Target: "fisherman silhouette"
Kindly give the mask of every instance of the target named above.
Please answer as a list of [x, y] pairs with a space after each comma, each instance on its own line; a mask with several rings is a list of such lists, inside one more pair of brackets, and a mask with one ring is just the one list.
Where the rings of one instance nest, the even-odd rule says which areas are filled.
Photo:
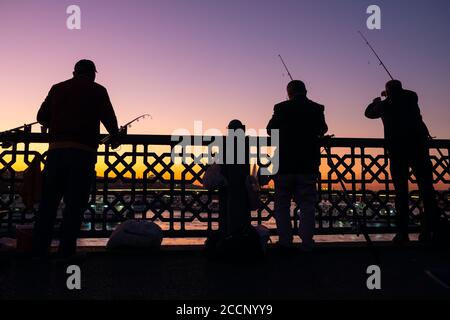
[[263, 238], [262, 229], [253, 227], [251, 223], [251, 206], [248, 194], [247, 184], [250, 172], [250, 166], [248, 154], [248, 147], [247, 143], [240, 144], [239, 139], [242, 143], [246, 140], [245, 133], [245, 127], [240, 120], [235, 119], [229, 122], [227, 129], [228, 130], [227, 141], [227, 153], [231, 153], [229, 148], [234, 148], [232, 153], [233, 157], [228, 157], [226, 163], [220, 165], [220, 174], [223, 178], [224, 182], [219, 188], [219, 231], [210, 234], [205, 244], [206, 251], [210, 258], [221, 260], [236, 260], [241, 261], [258, 259], [264, 255], [265, 245]]
[[43, 179], [42, 197], [35, 223], [33, 238], [33, 251], [36, 256], [46, 256], [51, 243], [54, 224], [61, 198], [65, 204], [62, 223], [60, 227], [60, 243], [58, 253], [63, 258], [70, 257], [76, 253], [76, 241], [80, 228], [83, 213], [87, 206], [92, 183], [95, 178], [96, 153], [98, 145], [101, 121], [111, 135], [118, 135], [118, 126], [115, 114], [106, 89], [95, 82], [96, 72], [95, 64], [89, 60], [80, 60], [75, 65], [72, 79], [53, 85], [37, 114], [37, 121], [49, 130], [49, 145]]
[[328, 129], [324, 115], [324, 106], [316, 103], [308, 99], [305, 84], [299, 80], [293, 80], [287, 85], [288, 100], [275, 105], [273, 115], [267, 126], [269, 136], [274, 129], [279, 129], [279, 169], [275, 179], [275, 215], [279, 239], [278, 244], [280, 248], [289, 248], [293, 242], [292, 228], [290, 216], [291, 201], [292, 197], [300, 209], [299, 226], [298, 232], [302, 241], [301, 248], [307, 252], [314, 247], [315, 211], [315, 206], [318, 198], [316, 185], [319, 173], [320, 157], [320, 147], [319, 138], [325, 134]]
[[381, 94], [387, 98], [383, 100], [379, 97], [375, 98], [365, 111], [365, 117], [372, 119], [381, 118], [384, 126], [384, 134], [388, 156], [390, 161], [390, 169], [395, 189], [396, 197], [395, 201], [397, 226], [398, 231], [393, 240], [396, 244], [402, 245], [409, 241], [408, 229], [409, 217], [409, 199], [408, 190], [409, 168], [411, 168], [416, 178], [420, 193], [424, 206], [424, 213], [421, 220], [421, 226], [420, 241], [427, 243], [431, 241], [438, 216], [437, 204], [433, 185], [432, 166], [429, 154], [429, 147], [430, 135], [427, 127], [423, 121], [418, 103], [418, 97], [415, 92], [403, 89], [402, 84], [399, 80], [392, 80], [386, 83], [386, 90]]

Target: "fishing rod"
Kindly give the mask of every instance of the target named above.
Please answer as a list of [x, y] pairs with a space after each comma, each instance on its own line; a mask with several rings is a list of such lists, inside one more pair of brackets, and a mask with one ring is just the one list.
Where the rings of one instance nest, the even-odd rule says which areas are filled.
[[[21, 131], [23, 128], [23, 132], [27, 133], [31, 132], [32, 126], [36, 124], [38, 124], [38, 122], [33, 122], [28, 124], [27, 124], [1, 132], [0, 133], [0, 137], [4, 135]], [[0, 143], [0, 147], [4, 148], [5, 149], [10, 148], [12, 145], [13, 144], [9, 141], [1, 141]]]
[[[367, 39], [362, 33], [363, 32], [359, 31], [358, 32], [377, 58], [382, 66], [388, 74], [392, 81], [393, 80], [395, 79], [393, 77], [377, 53], [371, 45]], [[440, 156], [443, 160], [443, 162], [447, 167], [448, 170], [450, 167], [450, 165], [448, 161], [446, 161], [446, 158], [443, 153], [439, 147], [436, 147], [436, 149]], [[429, 135], [430, 140], [434, 140], [436, 138]]]
[[293, 78], [283, 59], [281, 55], [280, 54], [278, 55], [284, 67], [287, 72], [287, 73], [290, 78], [292, 82], [293, 80]]
[[394, 80], [393, 76], [391, 74], [384, 63], [383, 62], [375, 50], [364, 35], [363, 35], [361, 31], [358, 31], [358, 32], [361, 36], [365, 42], [369, 47], [372, 51], [378, 60], [380, 64], [385, 70], [391, 79], [392, 80]]
[[30, 124], [25, 124], [21, 126], [11, 129], [1, 132], [0, 133], [0, 134], [16, 132], [16, 131], [20, 131], [22, 128], [25, 131], [31, 130], [31, 127], [36, 124], [38, 124], [37, 120], [36, 122], [28, 123]]
[[[353, 212], [353, 219], [354, 221], [353, 226], [355, 229], [358, 237], [360, 233], [363, 235], [368, 247], [372, 251], [373, 257], [378, 265], [381, 265], [381, 260], [379, 254], [374, 245], [368, 233], [364, 224], [361, 220], [363, 220], [359, 217], [358, 212], [354, 204], [354, 199], [350, 199], [347, 189], [343, 181], [338, 174], [338, 180], [340, 184], [342, 191], [343, 196], [345, 200], [349, 205]], [[328, 162], [330, 165], [330, 167], [336, 167], [333, 161], [330, 147], [325, 144], [324, 147]], [[330, 135], [325, 135], [321, 137], [321, 141], [333, 139], [334, 134]]]
[[[142, 119], [148, 118], [152, 119], [152, 116], [149, 114], [145, 114], [141, 115], [128, 122], [119, 128], [119, 135], [122, 134], [126, 134], [128, 128], [131, 128], [131, 125], [135, 122], [139, 122], [141, 118]], [[103, 144], [108, 144], [112, 137], [111, 133], [101, 140], [102, 145]]]

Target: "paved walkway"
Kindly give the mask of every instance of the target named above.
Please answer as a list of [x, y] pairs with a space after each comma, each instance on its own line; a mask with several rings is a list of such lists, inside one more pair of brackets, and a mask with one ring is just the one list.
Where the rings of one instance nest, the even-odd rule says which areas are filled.
[[426, 270], [432, 270], [436, 274], [450, 273], [450, 250], [427, 250], [417, 244], [404, 248], [396, 248], [384, 243], [377, 243], [382, 263], [381, 268], [381, 290], [369, 291], [366, 286], [366, 268], [374, 262], [373, 256], [364, 244], [342, 244], [321, 244], [314, 253], [293, 252], [289, 254], [281, 253], [274, 248], [270, 248], [264, 261], [252, 263], [221, 263], [208, 261], [199, 247], [165, 247], [157, 254], [121, 254], [89, 249], [85, 260], [81, 263], [82, 289], [78, 291], [68, 291], [65, 285], [67, 276], [65, 265], [54, 261], [48, 263], [36, 262], [13, 253], [0, 253], [0, 298], [5, 299], [169, 299], [240, 299], [244, 298], [263, 299], [361, 299], [450, 298], [450, 291], [427, 274]]

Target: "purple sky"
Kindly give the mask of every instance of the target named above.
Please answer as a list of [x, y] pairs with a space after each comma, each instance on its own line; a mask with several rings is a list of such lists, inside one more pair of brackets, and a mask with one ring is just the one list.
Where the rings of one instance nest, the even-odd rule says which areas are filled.
[[[363, 115], [365, 106], [380, 93], [388, 77], [356, 32], [361, 29], [377, 49], [394, 76], [403, 81], [405, 87], [418, 92], [423, 116], [432, 134], [442, 138], [450, 138], [450, 111], [448, 103], [450, 99], [450, 1], [363, 1], [352, 0], [292, 1], [245, 0], [113, 1], [24, 1], [0, 0], [1, 59], [0, 102], [3, 112], [0, 122], [0, 130], [34, 120], [38, 108], [52, 84], [70, 78], [73, 64], [82, 57], [95, 60], [99, 72], [97, 81], [107, 87], [120, 122], [125, 122], [141, 113], [151, 113], [154, 119], [139, 123], [131, 129], [132, 133], [169, 133], [178, 128], [192, 129], [194, 120], [204, 120], [204, 128], [224, 128], [230, 119], [239, 118], [252, 128], [265, 128], [274, 104], [286, 98], [285, 87], [288, 80], [276, 55], [281, 52], [294, 77], [306, 81], [310, 98], [325, 105], [330, 132], [342, 137], [382, 137], [382, 122], [365, 119]], [[377, 3], [382, 9], [382, 30], [372, 31], [366, 29], [366, 7]], [[66, 25], [66, 7], [71, 4], [80, 5], [82, 14], [82, 30], [67, 30]]]

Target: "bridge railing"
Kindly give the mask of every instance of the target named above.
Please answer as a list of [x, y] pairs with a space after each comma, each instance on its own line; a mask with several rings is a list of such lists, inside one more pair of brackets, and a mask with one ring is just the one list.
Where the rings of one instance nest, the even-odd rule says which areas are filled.
[[[207, 166], [206, 161], [193, 161], [203, 157], [194, 150], [186, 149], [191, 162], [177, 163], [172, 162], [172, 150], [179, 141], [173, 141], [170, 135], [128, 135], [123, 137], [121, 149], [113, 150], [104, 145], [99, 146], [96, 170], [96, 182], [91, 194], [90, 203], [84, 215], [81, 236], [86, 237], [107, 237], [117, 225], [127, 219], [147, 219], [160, 224], [166, 237], [203, 237], [210, 231], [218, 228], [218, 209], [220, 205], [217, 192], [202, 189], [202, 178]], [[320, 196], [316, 209], [317, 234], [346, 234], [355, 232], [356, 221], [361, 222], [370, 233], [385, 233], [394, 231], [395, 201], [394, 188], [390, 177], [389, 166], [382, 139], [333, 138], [324, 142], [331, 149], [331, 158], [323, 152], [320, 169], [321, 173], [318, 184]], [[47, 135], [42, 133], [15, 132], [1, 135], [1, 142], [9, 142], [0, 147], [0, 212], [4, 213], [0, 221], [0, 231], [4, 234], [14, 235], [15, 225], [33, 223], [36, 207], [28, 209], [23, 205], [20, 193], [23, 183], [23, 172], [37, 156], [43, 168], [46, 159]], [[436, 193], [443, 213], [450, 217], [449, 193], [450, 174], [444, 158], [436, 151], [440, 148], [448, 162], [449, 160], [450, 140], [433, 140], [430, 149]], [[273, 184], [269, 183], [261, 192], [261, 207], [251, 213], [254, 224], [264, 224], [274, 232], [275, 226], [273, 211]], [[414, 177], [410, 177], [410, 229], [417, 228], [422, 207]], [[344, 195], [338, 179], [343, 181], [348, 191]], [[190, 139], [193, 147], [198, 140], [193, 136], [179, 138]], [[293, 204], [292, 217], [296, 225], [297, 220], [296, 209]], [[61, 222], [61, 212], [58, 212], [57, 224]], [[257, 148], [268, 148], [263, 143]], [[209, 147], [202, 141], [203, 149]]]

